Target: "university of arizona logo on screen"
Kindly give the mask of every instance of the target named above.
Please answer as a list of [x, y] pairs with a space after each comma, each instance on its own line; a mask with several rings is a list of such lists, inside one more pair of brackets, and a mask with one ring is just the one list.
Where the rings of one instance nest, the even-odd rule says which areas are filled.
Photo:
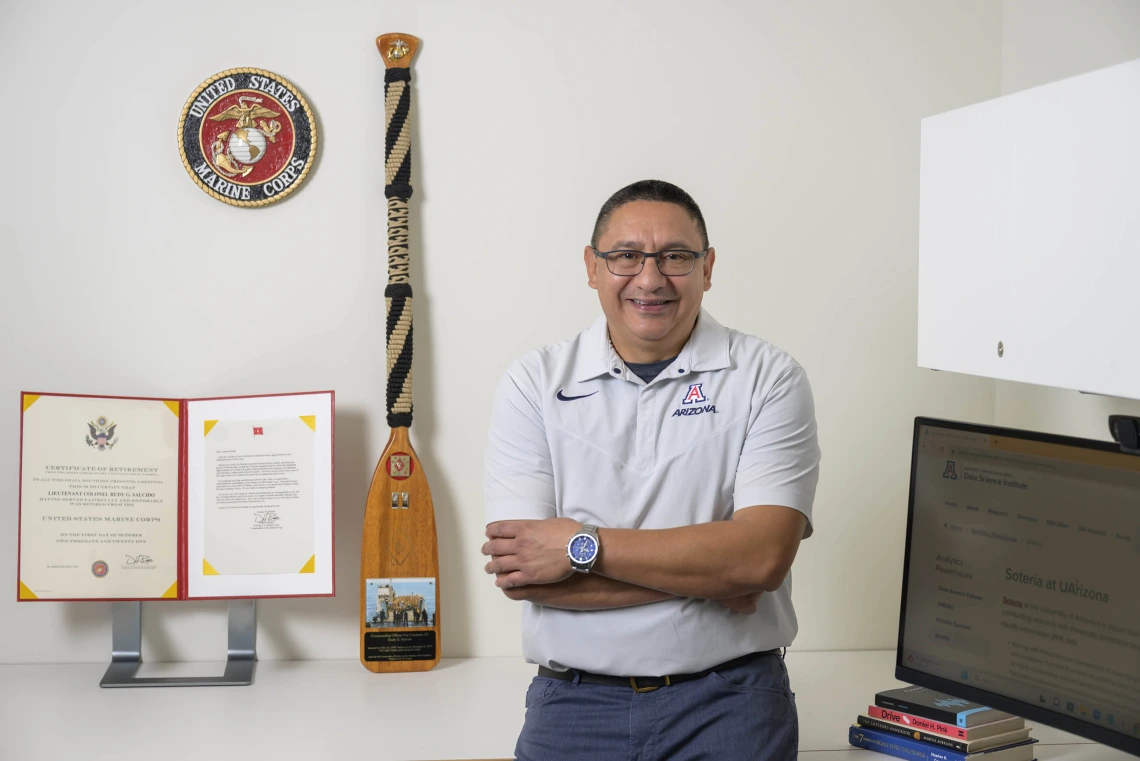
[[717, 412], [715, 405], [708, 403], [709, 399], [703, 392], [702, 383], [690, 384], [681, 402], [683, 407], [675, 410], [672, 416], [688, 416], [709, 413], [713, 414]]
[[956, 465], [955, 461], [947, 461], [945, 471], [944, 469], [943, 478], [957, 480]]

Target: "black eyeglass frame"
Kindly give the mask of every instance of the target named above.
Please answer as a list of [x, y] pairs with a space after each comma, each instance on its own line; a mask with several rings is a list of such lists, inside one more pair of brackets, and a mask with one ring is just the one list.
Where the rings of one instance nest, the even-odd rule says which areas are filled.
[[[665, 277], [685, 277], [692, 273], [695, 269], [697, 261], [707, 255], [709, 248], [699, 251], [681, 249], [670, 249], [653, 253], [644, 252], [631, 249], [618, 249], [602, 252], [591, 246], [596, 256], [606, 260], [607, 271], [616, 276], [623, 277], [635, 277], [643, 271], [647, 259], [653, 258], [657, 260], [658, 271]], [[659, 257], [670, 253], [685, 253], [693, 255], [693, 267], [687, 273], [668, 274], [661, 270]], [[615, 253], [635, 253], [641, 256], [641, 265], [637, 272], [625, 274], [612, 272], [607, 255]]]

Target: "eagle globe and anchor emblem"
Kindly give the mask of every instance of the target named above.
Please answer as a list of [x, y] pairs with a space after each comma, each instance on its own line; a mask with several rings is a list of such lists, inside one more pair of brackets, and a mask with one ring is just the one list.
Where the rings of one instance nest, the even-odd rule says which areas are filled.
[[221, 131], [211, 146], [212, 162], [218, 171], [228, 177], [247, 176], [254, 169], [253, 165], [265, 157], [268, 142], [276, 142], [276, 134], [281, 131], [281, 124], [275, 120], [266, 122], [264, 118], [257, 122], [258, 117], [278, 117], [280, 113], [263, 107], [264, 98], [244, 95], [238, 97], [238, 104], [208, 118], [214, 121], [238, 120], [232, 131]]
[[246, 207], [265, 206], [286, 197], [300, 186], [314, 164], [316, 149], [316, 122], [310, 105], [293, 85], [278, 75], [262, 69], [242, 68], [222, 71], [203, 82], [186, 100], [178, 125], [178, 144], [184, 168], [195, 183], [210, 196], [231, 205]]

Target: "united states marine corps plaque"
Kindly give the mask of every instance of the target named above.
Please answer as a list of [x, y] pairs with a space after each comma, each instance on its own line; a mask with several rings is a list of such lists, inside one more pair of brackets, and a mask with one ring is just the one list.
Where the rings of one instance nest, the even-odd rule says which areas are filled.
[[314, 161], [316, 148], [316, 125], [311, 107], [294, 86], [280, 76], [261, 69], [239, 68], [222, 71], [203, 82], [186, 101], [178, 125], [179, 150], [186, 171], [201, 189], [216, 199], [232, 205], [249, 207], [264, 206], [280, 200], [295, 190], [305, 179]]

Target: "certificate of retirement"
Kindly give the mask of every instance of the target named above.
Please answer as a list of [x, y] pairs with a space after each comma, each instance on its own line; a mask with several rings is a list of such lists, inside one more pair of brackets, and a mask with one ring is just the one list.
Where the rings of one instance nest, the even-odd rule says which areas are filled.
[[177, 401], [75, 396], [25, 395], [22, 442], [20, 570], [21, 595], [38, 599], [148, 599], [177, 596], [178, 569], [179, 419]]
[[333, 391], [198, 399], [169, 399], [24, 392], [22, 396], [18, 573], [18, 601], [205, 599], [335, 596], [333, 450], [335, 401]]

